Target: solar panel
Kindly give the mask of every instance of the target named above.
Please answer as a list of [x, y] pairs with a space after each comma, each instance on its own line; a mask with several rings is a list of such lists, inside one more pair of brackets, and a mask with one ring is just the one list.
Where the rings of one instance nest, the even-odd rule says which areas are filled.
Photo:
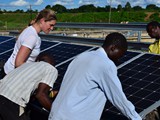
[[139, 52], [134, 52], [136, 51], [132, 52], [134, 51], [127, 51], [123, 57], [119, 59], [117, 63], [116, 64], [117, 66], [124, 63], [125, 62], [140, 54]]
[[[155, 108], [159, 106], [160, 104], [157, 104], [157, 103], [160, 99], [160, 73], [160, 56], [158, 55], [149, 54], [145, 53], [147, 54], [143, 54], [129, 63], [118, 69], [118, 75], [121, 81], [123, 88], [124, 92], [129, 100], [135, 105], [136, 109], [136, 111], [142, 115], [143, 117], [150, 112]], [[111, 112], [120, 114], [118, 110], [113, 106], [111, 104], [107, 104], [106, 107], [106, 111], [110, 111]]]
[[14, 37], [6, 36], [0, 36], [0, 43], [11, 39]]
[[61, 83], [63, 79], [63, 77], [66, 71], [69, 64], [72, 60], [72, 59], [68, 61], [57, 67], [56, 67], [58, 71], [58, 76], [57, 80], [56, 80], [54, 85], [53, 88], [55, 90], [59, 90], [59, 89], [61, 85]]
[[[64, 75], [69, 64], [72, 60], [73, 59], [70, 59], [66, 62], [65, 62], [62, 64], [56, 67], [57, 68], [59, 72], [59, 76], [56, 82], [56, 90], [58, 85], [58, 89], [59, 88], [62, 81]], [[136, 56], [140, 54], [139, 52], [127, 51], [125, 55], [119, 60], [117, 64], [121, 64], [127, 61]], [[99, 47], [96, 47], [91, 50], [95, 50]]]
[[[144, 116], [160, 105], [160, 86], [160, 56], [158, 55], [144, 53], [132, 51], [127, 51], [126, 53], [116, 64], [118, 68], [118, 75], [121, 81], [123, 88], [124, 91], [128, 99], [135, 105], [136, 109], [137, 112]], [[62, 81], [65, 72], [70, 62], [79, 54], [85, 51], [88, 51], [97, 49], [98, 47], [87, 46], [83, 45], [72, 44], [60, 42], [53, 42], [44, 40], [42, 41], [41, 50], [43, 52], [51, 52], [55, 58], [56, 62], [56, 67], [59, 71], [59, 75], [57, 80], [53, 88], [58, 90]], [[14, 43], [15, 38], [11, 37], [0, 37], [0, 60], [3, 61], [7, 60], [8, 58], [12, 52], [14, 45], [15, 41]], [[109, 103], [107, 102], [104, 112], [105, 113], [107, 112], [115, 114], [121, 115], [120, 111], [119, 111]]]
[[54, 56], [56, 61], [56, 65], [59, 64], [64, 61], [70, 59], [83, 52], [92, 48], [92, 47], [89, 46], [85, 46], [73, 44], [72, 44], [63, 43], [59, 44], [49, 49], [45, 50], [45, 52], [48, 52], [53, 53], [53, 57]]
[[53, 55], [56, 61], [56, 68], [58, 69], [59, 75], [57, 80], [56, 81], [55, 86], [54, 84], [54, 89], [58, 89], [57, 90], [59, 89], [64, 75], [67, 68], [69, 64], [73, 59], [75, 56], [85, 51], [89, 51], [95, 49], [95, 47], [88, 46], [84, 46], [75, 44], [60, 43], [58, 44], [57, 44], [53, 47], [49, 49], [45, 50], [44, 51], [44, 52], [48, 52], [53, 53]]
[[12, 53], [12, 51], [7, 51], [2, 54], [0, 54], [0, 60], [6, 61], [10, 56]]
[[0, 54], [2, 54], [7, 51], [12, 50], [13, 50], [13, 49], [15, 42], [15, 38], [13, 38], [13, 37], [9, 39], [5, 37], [4, 38], [2, 37], [3, 38], [2, 40], [0, 36]]
[[51, 49], [49, 48], [52, 47], [60, 42], [56, 42], [52, 41], [54, 42], [43, 40], [42, 39], [41, 47], [41, 51], [43, 51], [47, 49]]

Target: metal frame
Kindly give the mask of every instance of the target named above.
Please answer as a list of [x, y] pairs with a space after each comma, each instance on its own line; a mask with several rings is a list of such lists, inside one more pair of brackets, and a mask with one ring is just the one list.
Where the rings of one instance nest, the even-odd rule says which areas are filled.
[[89, 28], [87, 29], [102, 29], [117, 30], [130, 30], [141, 31], [146, 30], [146, 24], [130, 24], [132, 23], [128, 24], [112, 23], [74, 23], [76, 22], [72, 23], [74, 22], [66, 23], [62, 22], [58, 22], [55, 26], [57, 28], [78, 28], [83, 29], [81, 28], [85, 29]]

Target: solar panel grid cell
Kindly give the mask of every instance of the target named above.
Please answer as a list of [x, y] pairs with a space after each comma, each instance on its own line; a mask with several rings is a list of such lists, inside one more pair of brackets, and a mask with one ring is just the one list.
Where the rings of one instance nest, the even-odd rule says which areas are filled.
[[6, 61], [9, 57], [11, 55], [12, 51], [10, 51], [5, 53], [4, 53], [0, 55], [0, 59], [4, 61]]
[[58, 42], [44, 41], [43, 39], [41, 45], [41, 50], [43, 50], [52, 46], [58, 44]]
[[6, 36], [0, 36], [0, 43], [13, 38], [14, 37]]
[[[15, 39], [14, 38], [9, 40], [7, 39], [5, 42], [3, 39], [3, 42], [0, 42], [0, 54], [8, 50], [13, 50], [14, 45], [15, 43]], [[1, 41], [1, 37], [0, 39]]]

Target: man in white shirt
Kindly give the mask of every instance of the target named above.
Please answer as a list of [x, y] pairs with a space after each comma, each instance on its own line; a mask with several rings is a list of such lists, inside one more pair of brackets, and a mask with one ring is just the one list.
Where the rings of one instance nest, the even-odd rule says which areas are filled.
[[30, 99], [31, 94], [36, 90], [35, 96], [43, 107], [48, 110], [50, 110], [52, 102], [52, 100], [50, 99], [48, 94], [51, 88], [52, 88], [55, 81], [57, 79], [58, 73], [57, 69], [53, 66], [54, 62], [53, 58], [47, 54], [40, 54], [38, 57], [37, 62], [25, 63], [9, 73], [1, 80], [0, 87], [0, 120], [22, 120], [27, 119], [27, 118], [24, 113], [24, 109], [29, 101]]
[[108, 35], [106, 38], [102, 47], [97, 50], [83, 53], [75, 58], [69, 65], [65, 74], [61, 85], [60, 90], [54, 102], [53, 102], [51, 111], [49, 116], [49, 120], [99, 120], [100, 118], [106, 102], [108, 100], [117, 108], [127, 117], [132, 120], [141, 120], [141, 118], [135, 110], [134, 105], [129, 101], [127, 99], [124, 93], [119, 79], [117, 75], [117, 69], [114, 61], [116, 61], [126, 52], [127, 48], [127, 43], [126, 38], [121, 34], [116, 32]]

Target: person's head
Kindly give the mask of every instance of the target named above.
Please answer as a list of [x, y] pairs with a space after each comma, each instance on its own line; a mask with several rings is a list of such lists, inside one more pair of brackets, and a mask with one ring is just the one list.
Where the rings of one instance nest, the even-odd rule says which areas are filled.
[[146, 30], [148, 34], [151, 38], [159, 39], [160, 37], [160, 26], [159, 22], [156, 21], [152, 21], [148, 23], [146, 27]]
[[116, 32], [114, 32], [109, 34], [106, 36], [106, 37], [104, 42], [102, 46], [110, 59], [115, 62], [116, 61], [121, 57], [122, 57], [127, 50], [128, 46], [126, 38], [120, 33]]
[[52, 30], [53, 30], [54, 26], [56, 23], [57, 18], [54, 11], [53, 11], [49, 9], [43, 9], [43, 10], [39, 12], [35, 20], [36, 21], [34, 22], [39, 24], [42, 31], [47, 34]]
[[42, 61], [46, 62], [54, 66], [55, 66], [55, 61], [53, 57], [50, 53], [42, 52], [37, 56], [37, 57], [35, 61], [37, 62]]

